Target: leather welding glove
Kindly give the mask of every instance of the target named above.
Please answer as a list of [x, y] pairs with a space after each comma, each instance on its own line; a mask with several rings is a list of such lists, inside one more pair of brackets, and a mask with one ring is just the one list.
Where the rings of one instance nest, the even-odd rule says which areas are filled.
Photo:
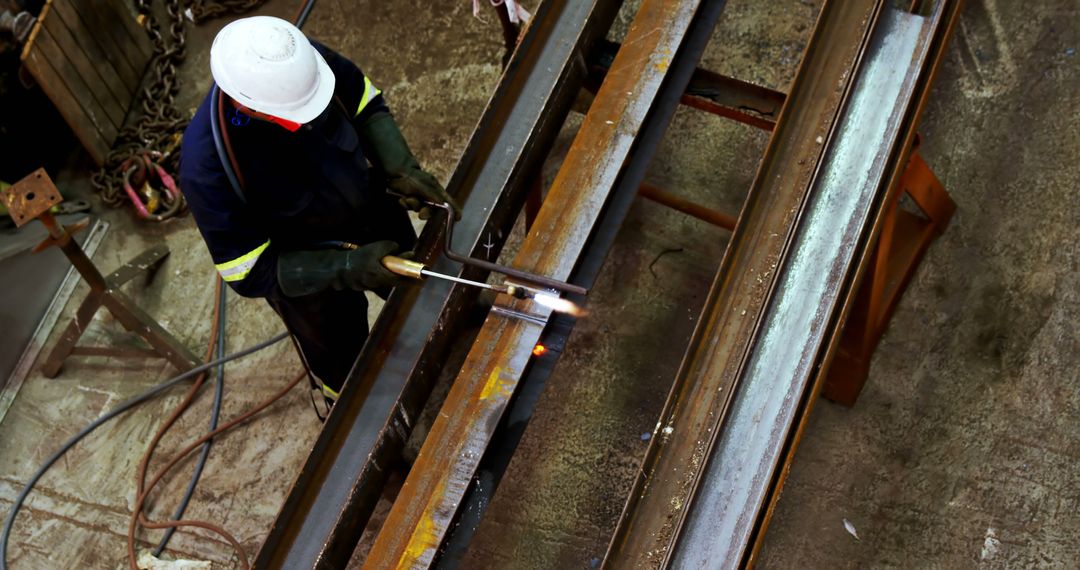
[[388, 184], [391, 189], [405, 196], [399, 200], [402, 207], [419, 212], [421, 220], [430, 218], [431, 209], [425, 205], [424, 201], [441, 204], [450, 203], [456, 220], [460, 219], [460, 206], [446, 191], [434, 176], [423, 170], [409, 148], [393, 118], [389, 113], [380, 111], [372, 114], [358, 126], [358, 130], [373, 147], [378, 162], [388, 176]]
[[337, 290], [351, 289], [358, 291], [388, 288], [408, 283], [409, 279], [390, 272], [382, 263], [382, 258], [398, 251], [399, 245], [391, 241], [380, 241], [362, 246], [354, 250], [333, 250], [293, 251], [280, 254], [277, 263], [277, 273], [279, 285], [283, 293], [290, 298], [312, 294], [331, 288]]

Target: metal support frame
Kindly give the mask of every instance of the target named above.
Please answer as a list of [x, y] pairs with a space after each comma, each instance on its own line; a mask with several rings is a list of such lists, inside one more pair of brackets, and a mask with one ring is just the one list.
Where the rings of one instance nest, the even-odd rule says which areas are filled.
[[642, 183], [638, 193], [642, 197], [716, 226], [729, 230], [734, 230], [737, 221], [736, 217], [717, 210], [711, 209], [671, 193], [650, 184]]
[[[61, 202], [60, 194], [44, 169], [38, 169], [8, 189], [3, 197], [17, 225], [21, 226], [36, 218], [48, 229], [49, 237], [33, 249], [35, 253], [54, 246], [60, 248], [90, 287], [91, 291], [83, 302], [42, 365], [42, 374], [52, 379], [59, 374], [65, 360], [72, 355], [89, 355], [128, 358], [160, 357], [169, 361], [182, 372], [201, 364], [200, 360], [185, 346], [133, 302], [119, 287], [143, 272], [153, 272], [168, 255], [168, 248], [162, 244], [148, 250], [107, 276], [103, 276], [70, 234], [83, 228], [85, 224], [67, 227], [59, 223], [49, 211], [52, 206]], [[150, 345], [151, 349], [106, 347], [78, 347], [77, 343], [100, 307], [105, 307], [127, 330], [136, 333]]]
[[[943, 233], [956, 209], [955, 204], [915, 147], [901, 178], [899, 192], [895, 192], [884, 213], [879, 237], [867, 255], [868, 270], [860, 285], [842, 332], [837, 351], [827, 372], [822, 394], [827, 399], [846, 406], [854, 405], [869, 375], [871, 358], [905, 290], [932, 241]], [[906, 197], [919, 212], [908, 211], [902, 206]]]
[[[758, 85], [703, 69], [696, 68], [680, 100], [682, 104], [752, 126], [771, 131], [785, 101], [785, 94]], [[585, 84], [586, 88], [594, 94], [603, 83], [620, 44], [608, 40], [598, 44], [589, 54], [589, 75]]]

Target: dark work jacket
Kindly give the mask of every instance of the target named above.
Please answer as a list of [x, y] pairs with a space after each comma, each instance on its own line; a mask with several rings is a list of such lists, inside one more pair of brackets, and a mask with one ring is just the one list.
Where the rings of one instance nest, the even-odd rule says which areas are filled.
[[321, 116], [296, 132], [237, 113], [227, 99], [224, 107], [228, 134], [244, 184], [242, 200], [230, 186], [212, 138], [209, 95], [205, 98], [185, 132], [180, 163], [180, 186], [217, 269], [235, 291], [244, 296], [281, 298], [275, 271], [279, 252], [300, 249], [318, 249], [321, 242], [344, 241], [361, 244], [382, 240], [396, 241], [404, 251], [412, 247], [416, 237], [405, 211], [385, 191], [385, 175], [368, 161], [367, 143], [354, 127], [376, 112], [389, 112], [383, 98], [353, 63], [313, 41], [335, 75], [335, 98]]

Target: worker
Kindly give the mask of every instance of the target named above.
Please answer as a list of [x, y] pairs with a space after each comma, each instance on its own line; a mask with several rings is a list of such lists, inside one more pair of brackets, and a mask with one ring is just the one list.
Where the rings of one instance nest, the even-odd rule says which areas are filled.
[[[243, 297], [264, 297], [296, 339], [305, 363], [330, 405], [336, 399], [368, 335], [366, 290], [384, 297], [402, 281], [379, 262], [386, 254], [407, 255], [417, 240], [406, 207], [426, 215], [425, 202], [450, 203], [456, 216], [459, 208], [435, 178], [421, 168], [394, 121], [380, 91], [356, 65], [330, 49], [305, 37], [292, 23], [274, 17], [258, 16], [232, 21], [217, 34], [211, 47], [210, 66], [214, 80], [225, 96], [219, 114], [240, 187], [230, 183], [213, 135], [210, 94], [201, 104], [184, 134], [179, 172], [181, 189], [221, 278]], [[358, 244], [356, 249], [341, 249], [340, 244]], [[388, 187], [402, 197], [390, 196]]]

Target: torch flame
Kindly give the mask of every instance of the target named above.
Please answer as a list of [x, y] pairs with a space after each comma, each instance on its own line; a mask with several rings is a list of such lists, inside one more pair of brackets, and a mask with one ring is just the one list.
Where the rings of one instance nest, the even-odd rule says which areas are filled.
[[550, 308], [555, 312], [565, 313], [575, 317], [580, 317], [584, 316], [588, 313], [576, 304], [571, 301], [548, 294], [539, 293], [533, 296], [533, 300], [537, 303], [546, 307]]

